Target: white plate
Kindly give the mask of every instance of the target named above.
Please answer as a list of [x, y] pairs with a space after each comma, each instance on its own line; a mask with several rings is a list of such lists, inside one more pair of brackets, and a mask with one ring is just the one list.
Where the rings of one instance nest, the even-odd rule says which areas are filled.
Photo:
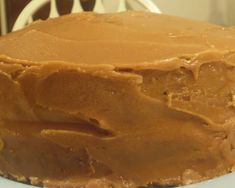
[[[218, 178], [200, 183], [186, 186], [180, 187], [183, 188], [235, 188], [235, 173], [231, 173], [231, 174], [226, 175]], [[0, 188], [37, 188], [34, 186], [26, 185], [24, 184], [15, 182], [4, 178], [0, 177]]]
[[0, 177], [0, 188], [37, 188], [34, 186], [32, 186], [20, 183], [10, 180], [9, 180], [5, 178]]

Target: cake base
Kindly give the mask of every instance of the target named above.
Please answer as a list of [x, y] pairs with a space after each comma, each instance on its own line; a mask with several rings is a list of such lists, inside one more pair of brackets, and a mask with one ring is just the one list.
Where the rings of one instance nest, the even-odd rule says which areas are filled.
[[[162, 144], [159, 139], [153, 140], [151, 134], [145, 135], [149, 140], [143, 139], [138, 143], [139, 138], [135, 139], [128, 137], [128, 140], [108, 141], [112, 144], [93, 143], [94, 148], [90, 148], [89, 143], [82, 135], [77, 133], [79, 128], [78, 124], [76, 133], [72, 128], [69, 129], [70, 124], [53, 124], [23, 123], [19, 124], [2, 122], [0, 125], [1, 135], [0, 168], [3, 175], [22, 182], [28, 182], [32, 184], [46, 187], [83, 188], [91, 188], [95, 185], [96, 188], [113, 187], [117, 188], [142, 187], [166, 187], [192, 183], [200, 181], [224, 174], [230, 171], [231, 166], [223, 160], [223, 155], [214, 152], [210, 155], [212, 148], [205, 148], [200, 141], [192, 142], [182, 148], [182, 144], [165, 142], [164, 147], [167, 148], [160, 153], [156, 154]], [[102, 162], [93, 157], [92, 151], [96, 149], [100, 150], [105, 155]], [[133, 152], [133, 147], [136, 147], [145, 147], [145, 153], [139, 153], [137, 148]], [[118, 145], [122, 146], [116, 154], [110, 151], [114, 148], [117, 150]], [[138, 161], [132, 166], [131, 162], [133, 157]], [[169, 152], [174, 152], [174, 159], [169, 156]], [[80, 131], [87, 132], [81, 124]], [[151, 140], [155, 148], [147, 142]], [[190, 141], [185, 138], [182, 143]], [[154, 179], [148, 182], [149, 177]], [[137, 170], [139, 168], [144, 169], [144, 171]], [[109, 166], [108, 163], [115, 165]], [[150, 175], [155, 172], [154, 176]], [[198, 173], [198, 171], [206, 173]], [[177, 153], [177, 148], [180, 149]], [[161, 158], [156, 160], [159, 156]], [[126, 165], [126, 167], [120, 165]], [[176, 176], [176, 178], [171, 177]]]

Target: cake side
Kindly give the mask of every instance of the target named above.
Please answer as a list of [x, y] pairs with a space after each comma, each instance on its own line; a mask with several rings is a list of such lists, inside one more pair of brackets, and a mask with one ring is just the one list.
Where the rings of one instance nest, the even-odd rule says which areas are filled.
[[[229, 43], [227, 37], [223, 37], [217, 33], [224, 32], [229, 36], [235, 31], [208, 24], [188, 21], [183, 19], [165, 16], [158, 16], [147, 13], [125, 13], [110, 15], [97, 15], [90, 13], [69, 16], [34, 24], [23, 30], [1, 39], [0, 44], [1, 54], [11, 57], [2, 56], [0, 67], [0, 114], [1, 120], [0, 127], [1, 137], [0, 168], [3, 174], [36, 184], [42, 184], [46, 187], [53, 187], [57, 184], [64, 186], [90, 187], [94, 186], [133, 187], [156, 185], [179, 185], [191, 183], [215, 177], [232, 171], [234, 164], [234, 137], [234, 57], [233, 44]], [[110, 29], [125, 28], [122, 36], [124, 41], [119, 41], [119, 34], [112, 38], [110, 33], [95, 39], [68, 38], [75, 37], [75, 33], [80, 31], [82, 37], [82, 30], [74, 29], [74, 36], [70, 33], [61, 37], [63, 30], [49, 27], [51, 23], [58, 27], [63, 27], [56, 22], [71, 23], [76, 19], [88, 28], [94, 26]], [[198, 31], [190, 30], [191, 37], [182, 35], [186, 28], [200, 26], [202, 32], [212, 29], [209, 40], [189, 42], [189, 38], [195, 39]], [[157, 23], [169, 20], [168, 31], [151, 26], [155, 19]], [[174, 45], [169, 43], [172, 36], [167, 34], [170, 29], [181, 34], [173, 41], [180, 41]], [[213, 35], [218, 36], [214, 41], [217, 46], [207, 46]], [[139, 25], [132, 21], [142, 16], [143, 26]], [[75, 50], [91, 47], [89, 52], [83, 54]], [[41, 30], [43, 24], [48, 24], [48, 34]], [[134, 36], [129, 41], [125, 38], [127, 33]], [[177, 21], [174, 27], [170, 26], [170, 20]], [[170, 38], [163, 40], [160, 36], [165, 35]], [[52, 30], [59, 33], [52, 36]], [[159, 37], [150, 41], [154, 35]], [[178, 52], [172, 49], [178, 46]], [[153, 20], [148, 24], [149, 17]], [[120, 50], [127, 45], [124, 51]], [[149, 29], [147, 33], [146, 24]], [[105, 45], [98, 47], [101, 43]]]

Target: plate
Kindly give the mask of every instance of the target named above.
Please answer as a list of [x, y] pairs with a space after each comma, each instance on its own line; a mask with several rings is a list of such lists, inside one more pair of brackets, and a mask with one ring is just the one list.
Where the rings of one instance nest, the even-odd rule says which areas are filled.
[[37, 187], [29, 185], [28, 185], [21, 183], [16, 182], [2, 177], [0, 177], [0, 187], [3, 188], [37, 188]]
[[[235, 173], [232, 173], [221, 177], [210, 180], [196, 184], [189, 185], [181, 187], [182, 188], [234, 188], [235, 182]], [[0, 177], [0, 187], [5, 188], [37, 188], [37, 187], [24, 184], [20, 183], [10, 180]], [[178, 188], [180, 188], [179, 186]]]

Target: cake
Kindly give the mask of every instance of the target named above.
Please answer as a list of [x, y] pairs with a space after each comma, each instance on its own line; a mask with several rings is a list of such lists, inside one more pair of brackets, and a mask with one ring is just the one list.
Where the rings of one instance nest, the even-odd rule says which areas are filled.
[[37, 21], [23, 29], [0, 38], [0, 169], [2, 175], [20, 181], [46, 187], [65, 188], [106, 188], [167, 187], [184, 185], [213, 178], [233, 171], [235, 163], [235, 29], [171, 16], [142, 12], [126, 12], [109, 14], [79, 13], [41, 21]]

